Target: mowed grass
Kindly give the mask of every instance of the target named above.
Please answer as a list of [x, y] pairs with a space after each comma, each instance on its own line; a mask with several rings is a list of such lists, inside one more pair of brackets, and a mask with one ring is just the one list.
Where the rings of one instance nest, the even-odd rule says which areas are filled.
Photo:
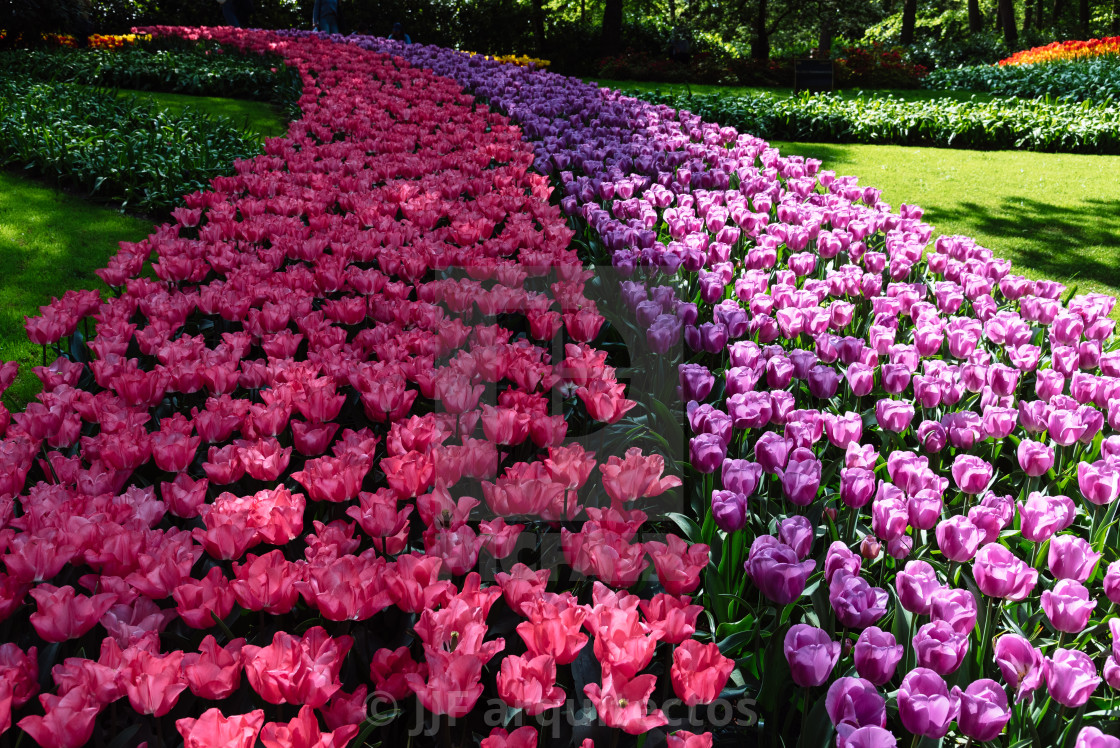
[[[125, 215], [113, 207], [96, 205], [11, 171], [0, 171], [0, 302], [0, 361], [14, 360], [20, 362], [20, 375], [3, 399], [9, 409], [20, 409], [40, 391], [40, 385], [31, 368], [42, 364], [42, 349], [28, 341], [23, 324], [25, 316], [38, 316], [40, 307], [69, 290], [96, 288], [107, 294], [108, 289], [93, 272], [105, 265], [116, 252], [120, 241], [139, 241], [152, 232], [152, 219]], [[287, 125], [277, 108], [262, 102], [136, 91], [120, 91], [120, 95], [153, 100], [166, 109], [179, 112], [189, 107], [216, 116], [224, 116], [259, 133], [261, 138], [285, 134]], [[47, 361], [52, 361], [55, 354], [48, 352]]]
[[216, 117], [225, 117], [246, 129], [259, 133], [261, 139], [284, 135], [287, 129], [287, 122], [276, 106], [265, 102], [235, 99], [121, 89], [117, 93], [122, 97], [134, 96], [141, 100], [150, 100], [166, 110], [177, 113], [188, 109], [199, 110]]
[[[23, 324], [24, 317], [39, 315], [38, 308], [71, 289], [106, 288], [93, 271], [104, 266], [117, 249], [119, 241], [139, 241], [152, 232], [151, 222], [96, 205], [17, 174], [0, 171], [0, 262], [3, 272], [0, 288], [0, 360], [20, 362], [20, 375], [6, 395], [6, 406], [21, 408], [40, 390], [39, 382], [30, 369], [42, 363], [41, 347], [28, 342]], [[48, 362], [55, 356], [48, 353]]]
[[[882, 189], [882, 198], [896, 210], [901, 203], [920, 205], [925, 210], [924, 219], [934, 226], [936, 235], [967, 235], [1013, 264], [1013, 272], [1033, 278], [1058, 280], [1081, 293], [1096, 292], [1120, 295], [1120, 179], [1120, 157], [1007, 151], [980, 151], [892, 146], [772, 142], [782, 153], [822, 159], [824, 169], [858, 177], [861, 184]], [[1111, 315], [1120, 322], [1120, 307]]]

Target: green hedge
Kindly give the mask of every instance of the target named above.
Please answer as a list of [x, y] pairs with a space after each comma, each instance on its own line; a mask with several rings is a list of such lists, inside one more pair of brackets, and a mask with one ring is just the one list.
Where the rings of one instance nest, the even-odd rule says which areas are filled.
[[952, 100], [906, 101], [888, 96], [851, 98], [807, 94], [790, 98], [766, 95], [747, 96], [705, 95], [665, 95], [647, 92], [634, 93], [650, 101], [689, 111], [720, 124], [735, 126], [741, 131], [772, 139], [946, 147], [992, 150], [1021, 149], [1052, 152], [1098, 153], [1120, 154], [1120, 109], [1112, 105], [1088, 103], [1050, 103], [1034, 100], [1010, 99], [985, 102]]
[[279, 58], [244, 54], [222, 48], [215, 44], [182, 44], [170, 47], [161, 41], [112, 50], [82, 49], [20, 50], [0, 52], [0, 69], [13, 77], [42, 81], [65, 81], [110, 87], [268, 101], [288, 105], [298, 99], [300, 84], [298, 73], [282, 65]]
[[931, 89], [981, 91], [1026, 98], [1051, 97], [1066, 101], [1088, 101], [1105, 102], [1120, 99], [1120, 57], [1103, 57], [1093, 59], [1007, 66], [982, 65], [954, 68], [944, 68], [933, 71], [924, 81], [924, 86]]
[[260, 153], [258, 136], [222, 118], [214, 118], [193, 111], [171, 114], [152, 103], [133, 98], [119, 98], [111, 92], [58, 83], [36, 83], [0, 74], [0, 166], [21, 169], [64, 187], [81, 190], [98, 199], [122, 203], [130, 210], [162, 214], [178, 204], [182, 195], [206, 187], [212, 177], [227, 173], [233, 161]]

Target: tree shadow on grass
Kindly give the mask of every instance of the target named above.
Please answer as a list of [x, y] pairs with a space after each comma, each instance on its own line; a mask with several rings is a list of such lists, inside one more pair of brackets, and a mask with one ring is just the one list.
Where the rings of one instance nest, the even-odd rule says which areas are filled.
[[[1026, 240], [1014, 248], [1016, 264], [1028, 267], [1050, 277], [1092, 281], [1115, 288], [1120, 286], [1120, 204], [1101, 200], [1087, 200], [1076, 206], [1060, 205], [1027, 198], [1004, 198], [998, 208], [973, 202], [962, 203], [956, 210], [931, 209], [924, 218], [936, 227], [941, 221], [952, 220], [974, 225], [978, 233]], [[1094, 255], [1089, 254], [1090, 248], [1095, 248]]]

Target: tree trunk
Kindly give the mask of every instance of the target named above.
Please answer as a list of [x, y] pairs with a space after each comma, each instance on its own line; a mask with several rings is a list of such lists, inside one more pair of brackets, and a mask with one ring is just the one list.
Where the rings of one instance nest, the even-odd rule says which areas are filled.
[[1024, 35], [1028, 33], [1032, 26], [1034, 8], [1035, 0], [1025, 0], [1024, 5], [1024, 18], [1022, 27]]
[[1111, 15], [1110, 30], [1113, 35], [1120, 35], [1120, 0], [1113, 0], [1112, 5]]
[[969, 31], [973, 33], [980, 32], [983, 28], [983, 17], [978, 0], [968, 0]]
[[822, 14], [818, 46], [818, 56], [822, 59], [829, 59], [831, 54], [833, 31], [833, 17], [830, 9], [825, 9]]
[[900, 44], [904, 46], [913, 44], [916, 20], [917, 4], [917, 0], [904, 0], [903, 4], [902, 19], [902, 23], [900, 37]]
[[668, 5], [669, 17], [670, 25], [676, 25], [676, 0], [668, 0]]
[[1015, 51], [1018, 45], [1018, 31], [1015, 19], [1014, 8], [1014, 0], [998, 0], [998, 13], [1001, 17], [1001, 23], [1003, 31], [1004, 39], [1009, 51]]
[[544, 12], [542, 0], [532, 0], [531, 6], [532, 12], [531, 17], [534, 40], [537, 50], [538, 55], [542, 56], [546, 56], [546, 40], [545, 35]]
[[751, 58], [757, 60], [768, 60], [770, 55], [770, 47], [769, 34], [767, 26], [768, 0], [759, 0], [754, 21], [754, 34], [751, 44]]
[[1059, 21], [1064, 14], [1067, 6], [1066, 0], [1054, 0], [1052, 15], [1052, 24], [1057, 25]]
[[1088, 39], [1090, 35], [1090, 13], [1089, 0], [1079, 0], [1079, 25], [1083, 39]]
[[601, 56], [612, 56], [620, 53], [623, 12], [623, 0], [605, 0], [604, 5], [601, 33]]

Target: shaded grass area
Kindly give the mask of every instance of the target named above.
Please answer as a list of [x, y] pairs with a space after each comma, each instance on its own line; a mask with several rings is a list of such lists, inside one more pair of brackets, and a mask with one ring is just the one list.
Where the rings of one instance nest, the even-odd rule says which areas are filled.
[[176, 113], [189, 109], [197, 110], [216, 117], [226, 117], [236, 124], [259, 134], [260, 139], [284, 135], [287, 130], [287, 121], [276, 105], [258, 101], [212, 97], [123, 89], [118, 89], [117, 94], [122, 97], [134, 96], [140, 99], [154, 102], [164, 109]]
[[8, 408], [22, 408], [40, 389], [39, 382], [30, 369], [42, 363], [41, 348], [28, 341], [23, 325], [24, 317], [38, 315], [38, 308], [70, 289], [106, 288], [93, 271], [104, 266], [116, 250], [120, 241], [138, 241], [151, 233], [151, 222], [96, 205], [16, 174], [0, 171], [0, 262], [4, 270], [0, 290], [0, 360], [20, 362], [20, 374], [5, 398]]
[[[914, 147], [784, 142], [772, 142], [783, 153], [822, 159], [823, 168], [858, 177], [861, 184], [882, 188], [882, 198], [896, 209], [900, 203], [917, 204], [925, 209], [924, 219], [934, 226], [936, 235], [966, 235], [1013, 263], [1013, 272], [1037, 279], [1052, 279], [1078, 289], [1078, 293], [1098, 292], [1120, 295], [1120, 182], [1114, 178], [1120, 171], [1120, 157], [1007, 151], [972, 151]], [[1112, 317], [1120, 321], [1120, 309], [1114, 309]]]
[[[668, 83], [641, 81], [626, 81], [595, 78], [585, 78], [586, 81], [628, 93], [647, 92], [659, 92], [665, 94], [717, 94], [729, 96], [766, 96], [789, 97], [793, 95], [792, 87], [760, 87], [724, 86], [709, 84]], [[979, 92], [915, 89], [873, 89], [865, 90], [852, 88], [835, 91], [836, 95], [843, 99], [894, 97], [906, 101], [921, 101], [938, 100], [965, 101], [974, 100], [984, 102], [998, 98], [992, 94]]]
[[[122, 241], [139, 241], [152, 232], [152, 218], [123, 215], [118, 209], [91, 203], [16, 172], [0, 171], [0, 267], [4, 268], [0, 283], [0, 361], [14, 360], [20, 362], [20, 375], [4, 398], [7, 407], [20, 409], [38, 393], [41, 385], [30, 369], [43, 361], [40, 347], [29, 342], [23, 326], [24, 317], [38, 315], [38, 308], [68, 290], [95, 288], [107, 293], [107, 289], [93, 271], [104, 266]], [[225, 116], [259, 134], [261, 140], [286, 133], [287, 124], [277, 107], [263, 102], [140, 91], [120, 90], [119, 95], [147, 98], [176, 113], [189, 107], [216, 116]]]

